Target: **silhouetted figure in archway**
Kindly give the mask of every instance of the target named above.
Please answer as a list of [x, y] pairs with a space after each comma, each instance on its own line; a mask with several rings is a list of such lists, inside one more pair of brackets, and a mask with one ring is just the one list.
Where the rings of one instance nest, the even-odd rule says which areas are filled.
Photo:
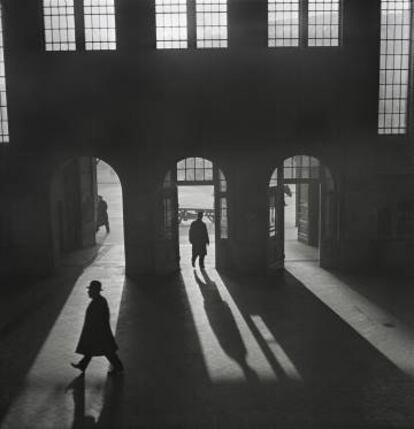
[[100, 227], [104, 225], [106, 229], [106, 232], [109, 233], [110, 231], [108, 213], [108, 207], [107, 203], [103, 198], [102, 196], [98, 195], [97, 216], [97, 221], [96, 232], [98, 231]]
[[88, 287], [88, 294], [92, 301], [87, 308], [85, 318], [84, 324], [79, 341], [75, 352], [85, 356], [77, 363], [71, 363], [72, 366], [84, 372], [93, 356], [105, 356], [113, 366], [108, 374], [115, 374], [123, 371], [123, 365], [116, 352], [118, 348], [110, 326], [110, 317], [108, 305], [106, 300], [101, 294], [102, 286], [100, 281], [92, 280]]
[[192, 266], [195, 267], [195, 263], [198, 256], [199, 258], [199, 264], [200, 268], [204, 269], [204, 260], [207, 253], [207, 245], [209, 245], [209, 238], [206, 224], [202, 220], [203, 216], [203, 212], [201, 210], [197, 215], [197, 220], [193, 221], [191, 224], [189, 232], [189, 240], [192, 245]]

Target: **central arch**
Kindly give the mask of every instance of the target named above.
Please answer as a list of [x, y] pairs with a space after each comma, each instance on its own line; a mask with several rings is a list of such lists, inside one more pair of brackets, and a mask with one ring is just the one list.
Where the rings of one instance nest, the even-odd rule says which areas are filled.
[[[177, 161], [176, 165], [165, 175], [162, 188], [162, 201], [158, 209], [162, 216], [161, 222], [159, 222], [157, 271], [162, 273], [169, 272], [191, 265], [188, 240], [187, 236], [189, 224], [197, 215], [197, 211], [202, 210], [209, 225], [209, 229], [212, 234], [211, 241], [215, 246], [215, 251], [210, 257], [210, 264], [220, 268], [224, 267], [228, 258], [228, 240], [229, 236], [228, 219], [228, 186], [224, 173], [210, 160], [200, 157], [188, 157]], [[203, 187], [211, 187], [212, 198], [207, 198], [209, 203], [205, 207], [202, 201], [195, 201], [188, 192], [178, 192], [190, 187], [200, 190]], [[180, 225], [182, 226], [180, 235]]]

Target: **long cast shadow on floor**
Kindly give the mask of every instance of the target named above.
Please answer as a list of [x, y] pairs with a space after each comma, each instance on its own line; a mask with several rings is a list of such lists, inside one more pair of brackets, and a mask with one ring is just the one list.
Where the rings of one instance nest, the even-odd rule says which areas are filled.
[[[277, 382], [259, 382], [253, 373], [244, 380], [213, 382], [209, 377], [184, 285], [182, 276], [165, 280], [144, 278], [137, 284], [130, 282], [125, 286], [117, 332], [117, 337], [127, 370], [117, 397], [109, 395], [98, 423], [99, 427], [168, 428], [321, 428], [338, 429], [412, 427], [414, 420], [414, 384], [408, 378], [314, 296], [293, 277], [288, 274], [277, 282], [268, 279], [250, 278], [235, 279], [222, 275], [221, 279], [240, 310], [278, 378]], [[219, 295], [213, 278], [207, 270], [207, 276], [199, 275], [194, 284], [203, 293], [204, 309], [212, 329], [225, 353], [238, 363], [250, 375], [245, 366], [247, 352], [233, 316]], [[268, 342], [252, 320], [252, 315], [260, 317], [282, 349], [294, 364], [301, 377], [301, 381], [291, 379], [284, 371], [283, 366], [273, 354]]]
[[215, 282], [212, 281], [205, 270], [202, 271], [200, 276], [195, 269], [194, 274], [196, 282], [200, 289], [204, 300], [204, 309], [211, 327], [223, 351], [240, 366], [247, 380], [257, 383], [259, 380], [257, 375], [253, 369], [248, 366], [247, 359], [247, 350], [233, 314], [227, 302], [222, 298]]
[[[364, 427], [384, 428], [389, 427], [412, 427], [414, 420], [414, 383], [371, 345], [305, 288], [295, 277], [285, 271], [284, 278], [266, 279], [260, 282], [250, 279], [232, 279], [223, 275], [222, 279], [267, 355], [274, 361], [268, 346], [252, 321], [251, 315], [260, 315], [274, 337], [294, 363], [303, 379], [303, 387], [306, 393], [308, 411], [313, 422], [317, 423], [316, 427]], [[267, 296], [266, 300], [256, 300], [257, 295]]]
[[40, 350], [60, 314], [78, 279], [88, 265], [92, 263], [98, 255], [101, 246], [97, 245], [82, 252], [85, 256], [85, 264], [72, 262], [62, 267], [53, 277], [33, 283], [34, 282], [11, 283], [9, 288], [2, 290], [1, 298], [8, 310], [2, 309], [2, 322], [0, 326], [0, 423], [9, 407], [20, 391], [24, 381]]

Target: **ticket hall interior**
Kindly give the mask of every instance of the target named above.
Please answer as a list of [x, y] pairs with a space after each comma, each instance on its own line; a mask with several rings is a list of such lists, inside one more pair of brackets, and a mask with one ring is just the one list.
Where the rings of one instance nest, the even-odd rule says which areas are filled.
[[[0, 429], [130, 428], [155, 429], [394, 429], [414, 427], [414, 233], [413, 2], [409, 0], [0, 0]], [[93, 280], [99, 281], [109, 308], [109, 321], [125, 370], [113, 372], [104, 356], [94, 356], [85, 373], [70, 365], [83, 357], [75, 352], [92, 296], [88, 287]], [[209, 237], [203, 269], [200, 257], [192, 265], [194, 246], [189, 233], [200, 216]]]

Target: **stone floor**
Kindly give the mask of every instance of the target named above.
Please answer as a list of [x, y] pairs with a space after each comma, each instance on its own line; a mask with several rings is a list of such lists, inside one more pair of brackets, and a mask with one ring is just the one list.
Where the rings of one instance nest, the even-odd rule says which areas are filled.
[[[313, 261], [287, 261], [285, 274], [279, 278], [229, 277], [216, 271], [210, 254], [206, 271], [194, 270], [183, 260], [181, 273], [172, 279], [143, 279], [134, 283], [125, 278], [123, 261], [122, 222], [117, 219], [109, 236], [100, 230], [97, 247], [71, 255], [55, 277], [37, 283], [6, 289], [0, 300], [0, 403], [1, 429], [12, 428], [194, 428], [363, 429], [414, 428], [414, 315], [411, 308], [414, 296], [410, 282], [396, 279], [345, 276], [323, 270]], [[83, 379], [68, 363], [79, 358], [74, 353], [88, 299], [85, 288], [91, 279], [101, 279], [111, 308], [111, 320], [126, 369], [124, 376], [108, 377], [105, 358], [95, 358]]]

